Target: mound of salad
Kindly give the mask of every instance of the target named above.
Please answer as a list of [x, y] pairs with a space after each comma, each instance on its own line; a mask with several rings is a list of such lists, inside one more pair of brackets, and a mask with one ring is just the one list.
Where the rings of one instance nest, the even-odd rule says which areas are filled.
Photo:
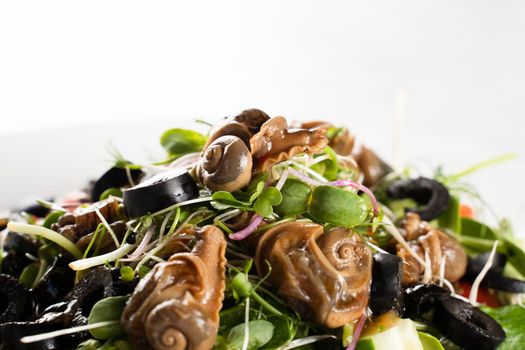
[[476, 200], [484, 206], [477, 193], [464, 183], [464, 175], [509, 157], [504, 156], [451, 175], [440, 169], [427, 178], [410, 170], [396, 171], [343, 127], [320, 121], [290, 124], [283, 116], [270, 117], [259, 109], [250, 109], [210, 126], [207, 136], [195, 131], [177, 128], [166, 131], [160, 139], [168, 158], [155, 164], [136, 164], [117, 154], [115, 165], [81, 191], [16, 210], [0, 220], [0, 350], [101, 349], [174, 350], [337, 349], [358, 350], [437, 349], [525, 349], [525, 310], [522, 304], [525, 291], [525, 251], [506, 220], [490, 226], [478, 220], [470, 201]]

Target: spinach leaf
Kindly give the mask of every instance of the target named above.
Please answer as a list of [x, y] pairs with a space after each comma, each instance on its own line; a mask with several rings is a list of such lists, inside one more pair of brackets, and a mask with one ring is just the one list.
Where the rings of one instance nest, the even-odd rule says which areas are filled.
[[207, 137], [195, 131], [186, 129], [174, 128], [163, 133], [160, 139], [160, 142], [170, 156], [180, 156], [189, 153], [201, 151], [207, 139]]
[[[249, 338], [248, 349], [251, 350], [259, 349], [266, 344], [272, 339], [275, 327], [271, 322], [264, 320], [255, 320], [249, 322]], [[230, 329], [225, 337], [219, 340], [218, 349], [239, 350], [242, 349], [245, 333], [245, 323], [242, 323]]]
[[506, 338], [502, 344], [498, 348], [498, 350], [504, 350], [525, 349], [525, 310], [523, 307], [516, 305], [511, 305], [498, 308], [483, 307], [482, 310], [497, 321], [503, 328], [506, 334]]
[[[116, 296], [106, 298], [99, 301], [93, 306], [88, 318], [88, 324], [98, 323], [99, 322], [119, 320], [129, 296]], [[125, 334], [121, 328], [119, 323], [107, 326], [88, 330], [94, 338], [104, 340], [118, 337]]]

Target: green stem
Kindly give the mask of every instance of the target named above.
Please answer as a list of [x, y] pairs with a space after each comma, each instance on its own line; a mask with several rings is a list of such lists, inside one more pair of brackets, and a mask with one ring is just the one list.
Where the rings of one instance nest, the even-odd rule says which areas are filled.
[[280, 316], [284, 316], [284, 314], [278, 310], [261, 297], [257, 292], [253, 291], [249, 295], [256, 301], [264, 308], [275, 315]]
[[28, 234], [30, 235], [39, 236], [53, 242], [57, 244], [67, 251], [77, 259], [80, 259], [82, 256], [82, 251], [77, 247], [69, 240], [60, 234], [56, 232], [46, 228], [40, 226], [13, 222], [9, 222], [8, 227], [9, 230], [16, 233]]
[[514, 160], [518, 157], [516, 153], [507, 153], [494, 158], [483, 161], [455, 174], [448, 177], [448, 181], [455, 181], [460, 178], [482, 169], [507, 161]]

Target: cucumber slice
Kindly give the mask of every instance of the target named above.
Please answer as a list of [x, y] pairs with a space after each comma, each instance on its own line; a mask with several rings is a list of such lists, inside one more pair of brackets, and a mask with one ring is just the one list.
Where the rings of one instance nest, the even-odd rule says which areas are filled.
[[409, 319], [401, 319], [399, 318], [394, 321], [394, 325], [388, 328], [383, 330], [381, 326], [378, 327], [374, 327], [376, 333], [367, 335], [360, 339], [357, 346], [356, 350], [426, 350], [421, 343], [415, 324]]

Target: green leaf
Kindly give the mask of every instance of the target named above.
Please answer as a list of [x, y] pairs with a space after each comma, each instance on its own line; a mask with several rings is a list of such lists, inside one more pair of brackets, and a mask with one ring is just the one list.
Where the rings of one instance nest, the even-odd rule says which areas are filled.
[[368, 212], [368, 208], [365, 201], [355, 193], [339, 188], [328, 186], [320, 186], [314, 189], [309, 207], [309, 212], [312, 217], [319, 221], [337, 226], [350, 227], [362, 224], [366, 219]]
[[451, 196], [449, 201], [449, 205], [445, 211], [439, 216], [438, 221], [438, 225], [443, 228], [447, 228], [457, 233], [461, 233], [461, 226], [460, 207], [460, 203], [459, 198], [455, 196]]
[[131, 344], [126, 340], [120, 339], [116, 339], [118, 340], [112, 340], [107, 342], [101, 347], [96, 350], [133, 350], [133, 348]]
[[[272, 339], [275, 328], [273, 324], [265, 320], [255, 320], [249, 322], [249, 335], [248, 350], [253, 350], [258, 349], [265, 345]], [[241, 350], [243, 344], [245, 332], [245, 324], [242, 323], [232, 328], [231, 328], [225, 338], [226, 349], [233, 350]]]
[[258, 183], [255, 189], [251, 194], [249, 200], [249, 202], [253, 203], [262, 193], [264, 190], [265, 186], [265, 182], [262, 181]]
[[101, 194], [99, 200], [104, 200], [110, 197], [110, 196], [121, 197], [123, 195], [121, 190], [113, 187], [106, 190]]
[[274, 330], [273, 335], [270, 341], [263, 346], [263, 349], [268, 350], [272, 349], [277, 349], [293, 340], [297, 332], [297, 327], [291, 319], [279, 317], [273, 317], [269, 319], [274, 326]]
[[[92, 308], [88, 318], [88, 324], [99, 323], [99, 322], [119, 320], [129, 296], [116, 296], [106, 298], [99, 301]], [[88, 330], [94, 338], [104, 340], [118, 337], [125, 334], [119, 324]]]
[[461, 234], [484, 239], [488, 239], [493, 240], [497, 239], [497, 235], [494, 230], [487, 225], [472, 219], [468, 218], [462, 218], [461, 221], [461, 231], [460, 229]]
[[308, 199], [311, 193], [311, 189], [308, 185], [301, 181], [294, 179], [289, 178], [285, 183], [281, 191], [282, 197], [282, 201], [280, 205], [275, 208], [276, 212], [286, 215], [297, 215], [305, 213], [308, 209]]
[[35, 281], [38, 276], [40, 268], [40, 264], [36, 262], [30, 264], [25, 267], [19, 277], [19, 282], [28, 288], [31, 288], [33, 285]]
[[251, 203], [241, 201], [235, 198], [230, 192], [222, 191], [218, 191], [212, 194], [212, 200], [211, 204], [215, 209], [220, 210], [224, 210], [229, 208], [233, 208], [246, 209], [251, 207]]
[[51, 225], [59, 221], [57, 220], [65, 213], [62, 211], [56, 211], [47, 215], [42, 226], [46, 228], [50, 229]]
[[81, 343], [77, 346], [76, 350], [96, 350], [100, 348], [101, 344], [98, 340], [93, 339], [89, 339]]
[[188, 153], [197, 152], [201, 151], [207, 139], [205, 136], [195, 131], [191, 130], [175, 128], [176, 129], [171, 129], [163, 133], [160, 140], [161, 144], [170, 155], [175, 156], [180, 156]]
[[497, 321], [503, 328], [506, 334], [506, 338], [502, 344], [498, 348], [498, 350], [508, 350], [521, 349], [525, 348], [525, 309], [518, 305], [511, 305], [498, 308], [483, 307], [482, 310]]
[[525, 249], [524, 244], [518, 241], [517, 239], [511, 238], [499, 237], [503, 244], [506, 250], [506, 254], [509, 262], [515, 267], [515, 269], [519, 271], [522, 276], [525, 276]]
[[257, 214], [263, 217], [269, 217], [273, 212], [273, 206], [276, 206], [280, 204], [282, 200], [282, 194], [277, 188], [273, 187], [268, 187], [262, 192], [254, 203], [253, 208]]
[[444, 350], [444, 346], [440, 343], [438, 339], [431, 335], [427, 333], [422, 332], [418, 332], [419, 338], [423, 347], [423, 350]]

